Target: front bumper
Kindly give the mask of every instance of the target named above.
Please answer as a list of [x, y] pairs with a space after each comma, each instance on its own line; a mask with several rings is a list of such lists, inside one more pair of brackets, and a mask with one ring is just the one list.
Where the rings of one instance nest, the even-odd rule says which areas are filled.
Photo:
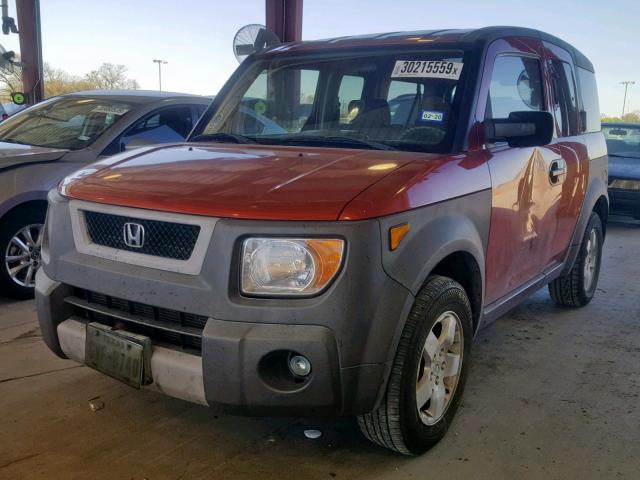
[[608, 192], [610, 201], [610, 212], [614, 214], [628, 215], [636, 218], [640, 218], [640, 190], [627, 190], [610, 188]]
[[[206, 319], [201, 338], [201, 350], [197, 352], [154, 344], [152, 358], [153, 388], [175, 397], [205, 405], [221, 405], [237, 413], [267, 415], [349, 415], [370, 412], [377, 407], [386, 387], [386, 381], [404, 319], [414, 300], [410, 292], [386, 275], [382, 267], [379, 222], [298, 224], [291, 222], [264, 222], [221, 220], [216, 224], [200, 275], [188, 275], [137, 266], [80, 253], [75, 248], [70, 226], [68, 202], [55, 196], [49, 204], [49, 251], [37, 278], [36, 299], [41, 328], [45, 342], [58, 355], [84, 362], [84, 324], [90, 320], [78, 316], [77, 308], [67, 300], [80, 288], [132, 302], [202, 316]], [[306, 235], [340, 235], [347, 240], [348, 250], [343, 269], [329, 289], [318, 297], [302, 299], [251, 299], [240, 296], [237, 287], [237, 248], [248, 234], [300, 234], [301, 229]], [[302, 381], [285, 378], [286, 362], [282, 352], [295, 352], [308, 358], [312, 365], [312, 374]]]
[[[146, 387], [176, 398], [207, 406], [208, 402], [205, 397], [202, 364], [198, 356], [192, 355], [154, 345], [151, 357], [151, 370], [154, 382]], [[86, 323], [78, 319], [71, 318], [64, 321], [56, 327], [61, 349], [67, 357], [84, 364], [85, 354]]]

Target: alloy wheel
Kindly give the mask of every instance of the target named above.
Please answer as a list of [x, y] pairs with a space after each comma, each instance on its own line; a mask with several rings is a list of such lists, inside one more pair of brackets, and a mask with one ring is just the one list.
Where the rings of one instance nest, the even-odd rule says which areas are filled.
[[41, 263], [41, 249], [43, 224], [31, 224], [20, 229], [10, 240], [7, 246], [5, 254], [5, 267], [11, 279], [18, 285], [22, 287], [33, 288], [35, 285], [35, 275]]
[[586, 252], [584, 266], [584, 287], [585, 291], [589, 292], [593, 284], [596, 274], [599, 251], [598, 237], [595, 229], [592, 229], [589, 235], [586, 246]]
[[416, 386], [416, 402], [419, 415], [423, 423], [427, 425], [434, 425], [444, 416], [454, 396], [460, 378], [464, 348], [464, 340], [461, 321], [457, 314], [451, 311], [446, 311], [438, 318], [426, 338], [418, 371]]

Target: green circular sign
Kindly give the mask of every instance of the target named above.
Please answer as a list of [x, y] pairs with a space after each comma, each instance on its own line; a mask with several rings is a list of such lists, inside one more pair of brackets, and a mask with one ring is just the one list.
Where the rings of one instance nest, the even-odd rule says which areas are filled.
[[254, 111], [259, 114], [261, 115], [265, 113], [267, 108], [267, 106], [265, 102], [261, 101], [257, 101], [254, 105]]
[[26, 97], [24, 93], [20, 92], [15, 92], [10, 95], [14, 104], [20, 105], [24, 104], [26, 101]]

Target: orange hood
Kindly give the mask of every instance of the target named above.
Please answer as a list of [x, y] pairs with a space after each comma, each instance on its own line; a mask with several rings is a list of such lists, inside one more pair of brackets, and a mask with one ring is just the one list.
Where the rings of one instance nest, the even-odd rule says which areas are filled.
[[217, 217], [280, 220], [337, 220], [347, 204], [362, 192], [395, 170], [418, 159], [426, 159], [438, 156], [418, 153], [332, 148], [249, 146], [243, 145], [181, 144], [143, 149], [118, 155], [92, 165], [67, 178], [61, 185], [61, 193], [70, 198], [129, 207]]

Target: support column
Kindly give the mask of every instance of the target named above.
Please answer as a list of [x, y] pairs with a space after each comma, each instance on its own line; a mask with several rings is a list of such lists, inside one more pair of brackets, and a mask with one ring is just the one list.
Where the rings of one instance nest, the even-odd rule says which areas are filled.
[[277, 35], [280, 40], [284, 43], [288, 42], [299, 41], [302, 39], [302, 24], [303, 0], [265, 0], [266, 10], [266, 27]]
[[44, 89], [41, 32], [40, 23], [40, 11], [39, 0], [16, 0], [16, 10], [19, 33], [20, 51], [21, 60], [24, 64], [22, 74], [23, 88], [26, 95], [28, 104], [34, 104], [44, 99]]

